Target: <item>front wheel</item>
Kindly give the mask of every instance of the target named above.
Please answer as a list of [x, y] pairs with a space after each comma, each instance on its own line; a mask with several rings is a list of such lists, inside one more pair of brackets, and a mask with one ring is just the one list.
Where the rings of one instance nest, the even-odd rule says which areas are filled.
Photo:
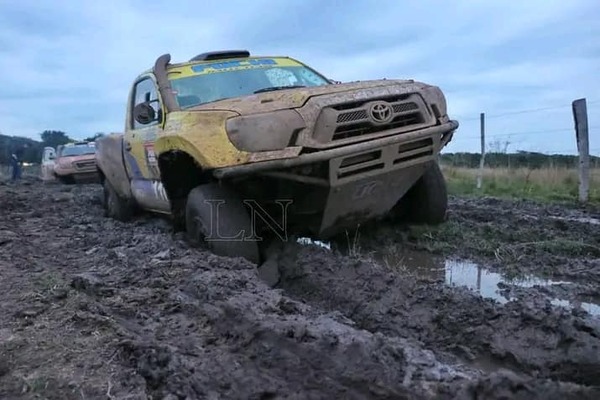
[[58, 179], [62, 184], [71, 185], [75, 183], [75, 182], [74, 178], [70, 175], [67, 175], [63, 176], [57, 175]]
[[409, 223], [426, 224], [434, 225], [443, 223], [446, 219], [448, 204], [447, 188], [445, 178], [437, 162], [432, 162], [420, 179], [415, 183], [392, 210], [391, 214], [396, 218], [399, 218]]
[[132, 217], [134, 213], [134, 206], [131, 201], [128, 200], [121, 197], [110, 183], [108, 179], [105, 179], [103, 185], [103, 204], [105, 212], [105, 216], [124, 222], [129, 221]]
[[188, 239], [194, 246], [204, 241], [213, 253], [221, 256], [232, 257], [242, 257], [256, 264], [260, 264], [260, 256], [258, 243], [247, 236], [252, 232], [251, 219], [243, 203], [231, 189], [217, 183], [202, 184], [189, 192], [186, 204], [185, 220]]

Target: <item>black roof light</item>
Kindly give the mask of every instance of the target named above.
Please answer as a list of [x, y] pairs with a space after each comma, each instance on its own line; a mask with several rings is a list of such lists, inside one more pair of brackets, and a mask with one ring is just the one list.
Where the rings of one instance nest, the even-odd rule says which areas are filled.
[[246, 58], [250, 56], [250, 52], [246, 50], [223, 50], [225, 51], [220, 51], [206, 52], [198, 55], [189, 60], [190, 62], [199, 61], [204, 61], [224, 59], [237, 58]]

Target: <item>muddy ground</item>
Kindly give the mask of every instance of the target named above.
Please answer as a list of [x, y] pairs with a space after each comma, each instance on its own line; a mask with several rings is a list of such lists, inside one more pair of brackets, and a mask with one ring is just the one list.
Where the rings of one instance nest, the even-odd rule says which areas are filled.
[[387, 221], [363, 228], [332, 244], [332, 250], [313, 245], [289, 244], [269, 264], [277, 279], [265, 284], [255, 266], [238, 259], [220, 258], [202, 249], [191, 248], [161, 217], [141, 216], [128, 225], [102, 217], [99, 185], [66, 186], [29, 180], [18, 185], [0, 184], [0, 399], [452, 399], [600, 399], [600, 316], [598, 312], [600, 277], [600, 210], [492, 199], [451, 199], [449, 222], [438, 228], [400, 226]]

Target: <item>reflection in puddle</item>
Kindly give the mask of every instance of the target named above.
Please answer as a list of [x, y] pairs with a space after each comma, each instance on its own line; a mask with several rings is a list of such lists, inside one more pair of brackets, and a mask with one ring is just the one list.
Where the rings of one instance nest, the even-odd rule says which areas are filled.
[[447, 284], [455, 286], [464, 286], [477, 291], [484, 297], [492, 298], [502, 303], [509, 301], [498, 292], [498, 283], [504, 283], [520, 287], [547, 286], [565, 284], [571, 284], [571, 282], [546, 280], [533, 277], [509, 280], [504, 278], [500, 274], [489, 271], [472, 262], [449, 260], [445, 260], [445, 280]]
[[575, 222], [586, 223], [596, 225], [600, 225], [600, 219], [589, 217], [567, 217], [553, 216], [549, 218], [570, 222]]
[[[404, 252], [399, 258], [397, 254], [376, 255], [374, 259], [389, 266], [402, 266], [409, 273], [415, 274], [421, 277], [436, 280], [443, 280], [447, 285], [466, 287], [479, 293], [483, 297], [493, 299], [503, 304], [511, 300], [499, 292], [499, 283], [525, 288], [537, 286], [568, 285], [574, 282], [549, 280], [533, 277], [510, 279], [504, 277], [500, 274], [487, 270], [479, 265], [468, 261], [456, 260], [448, 260], [442, 261], [436, 260], [427, 253], [417, 252]], [[583, 309], [593, 315], [600, 315], [600, 305], [582, 302], [575, 304], [566, 300], [554, 299], [550, 302], [556, 306], [571, 308], [578, 305]]]
[[302, 237], [297, 239], [298, 244], [309, 245], [314, 245], [325, 248], [330, 250], [331, 248], [330, 244], [325, 242], [312, 240], [311, 238], [306, 237]]
[[600, 305], [585, 302], [581, 302], [576, 304], [572, 304], [572, 303], [566, 300], [556, 299], [551, 300], [551, 304], [567, 308], [571, 308], [574, 306], [578, 305], [584, 310], [593, 315], [600, 315]]

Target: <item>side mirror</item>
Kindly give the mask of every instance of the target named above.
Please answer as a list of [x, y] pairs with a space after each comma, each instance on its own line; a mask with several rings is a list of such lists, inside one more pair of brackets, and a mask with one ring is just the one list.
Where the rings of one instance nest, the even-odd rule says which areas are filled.
[[136, 121], [141, 124], [148, 124], [156, 119], [156, 113], [153, 107], [149, 103], [145, 102], [136, 105], [133, 110], [133, 116]]

